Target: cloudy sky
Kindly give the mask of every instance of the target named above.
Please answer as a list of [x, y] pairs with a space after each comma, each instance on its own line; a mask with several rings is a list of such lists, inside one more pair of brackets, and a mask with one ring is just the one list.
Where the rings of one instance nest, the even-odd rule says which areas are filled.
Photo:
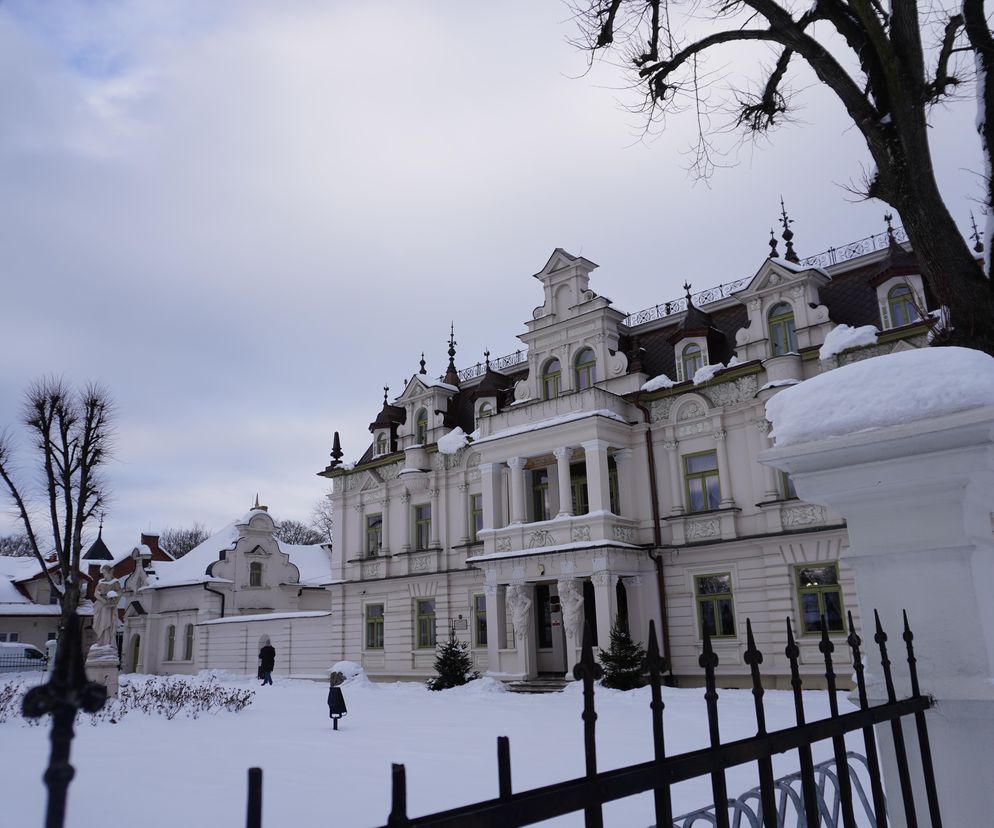
[[[845, 187], [860, 178], [866, 152], [832, 100], [813, 84], [803, 93], [799, 124], [779, 132], [773, 142], [734, 148], [708, 186], [686, 172], [694, 119], [674, 118], [661, 136], [641, 141], [642, 119], [624, 108], [633, 103], [615, 66], [599, 65], [585, 75], [586, 58], [567, 42], [577, 33], [561, 0], [334, 2], [330, 0], [9, 0], [0, 5], [0, 248], [3, 264], [0, 322], [0, 426], [16, 424], [22, 390], [45, 373], [106, 384], [117, 403], [117, 450], [110, 472], [114, 495], [104, 535], [114, 551], [136, 542], [140, 531], [200, 522], [217, 529], [247, 508], [257, 492], [277, 518], [305, 519], [326, 485], [315, 473], [326, 465], [334, 430], [340, 430], [347, 460], [362, 453], [386, 383], [398, 394], [424, 350], [430, 374], [442, 373], [450, 319], [455, 321], [460, 367], [517, 349], [516, 337], [542, 296], [534, 274], [558, 245], [600, 263], [591, 286], [628, 313], [679, 295], [684, 279], [700, 289], [751, 275], [761, 263], [782, 193], [795, 223], [796, 245], [802, 257], [883, 230], [883, 205], [858, 202]], [[933, 113], [937, 171], [956, 218], [965, 229], [978, 187], [972, 104], [968, 102]], [[0, 532], [14, 527], [9, 510], [0, 517]]]

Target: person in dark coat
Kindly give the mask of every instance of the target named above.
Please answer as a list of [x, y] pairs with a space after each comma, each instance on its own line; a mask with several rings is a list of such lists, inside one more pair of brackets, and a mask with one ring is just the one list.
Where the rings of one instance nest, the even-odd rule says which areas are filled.
[[331, 678], [331, 685], [329, 690], [328, 699], [329, 715], [333, 722], [334, 730], [338, 730], [338, 720], [347, 714], [347, 710], [343, 692], [336, 682], [336, 678], [340, 678], [340, 674], [333, 674]]
[[267, 639], [266, 643], [261, 649], [259, 654], [260, 664], [260, 670], [262, 681], [262, 686], [267, 684], [272, 685], [273, 683], [271, 674], [275, 664], [276, 650]]

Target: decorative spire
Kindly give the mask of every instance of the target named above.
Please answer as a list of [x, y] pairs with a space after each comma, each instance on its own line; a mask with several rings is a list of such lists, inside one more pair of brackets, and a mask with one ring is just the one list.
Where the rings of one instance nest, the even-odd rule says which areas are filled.
[[975, 243], [973, 248], [976, 253], [984, 253], [984, 244], [980, 237], [972, 210], [970, 213], [972, 229], [972, 233], [970, 237]]
[[421, 354], [419, 374], [423, 375], [427, 374], [425, 356], [423, 351]]
[[384, 384], [383, 389], [384, 392], [383, 397], [384, 406], [388, 404], [388, 398], [389, 386]]
[[255, 496], [255, 501], [253, 506], [252, 508], [257, 511], [260, 507], [259, 500], [259, 496], [257, 492]]
[[105, 512], [101, 510], [98, 528], [98, 539], [102, 539], [102, 530], [105, 516]]
[[491, 369], [490, 360], [490, 353], [489, 349], [484, 350], [485, 362], [485, 367], [488, 372]]
[[459, 386], [458, 374], [454, 361], [456, 354], [456, 342], [454, 338], [454, 323], [450, 323], [450, 335], [448, 343], [448, 352], [449, 360], [446, 372], [443, 381], [448, 384]]
[[331, 454], [333, 465], [337, 465], [341, 463], [341, 459], [343, 456], [343, 452], [341, 446], [339, 432], [334, 431], [333, 446]]
[[787, 261], [797, 264], [799, 263], [799, 259], [794, 249], [792, 242], [794, 235], [789, 226], [794, 222], [789, 218], [785, 208], [784, 200], [781, 195], [781, 217], [780, 222], [783, 228], [782, 237], [786, 244], [786, 251], [784, 257]]
[[778, 243], [775, 237], [774, 231], [771, 227], [770, 232], [770, 239], [768, 243], [771, 250], [768, 258], [775, 258], [779, 257], [778, 248]]
[[893, 215], [890, 213], [885, 213], [884, 218], [887, 226], [886, 230], [888, 237], [889, 242], [893, 242], [896, 241], [894, 234], [894, 230], [892, 224]]
[[691, 284], [686, 280], [682, 288], [685, 290], [688, 304], [688, 308], [692, 305], [691, 288]]

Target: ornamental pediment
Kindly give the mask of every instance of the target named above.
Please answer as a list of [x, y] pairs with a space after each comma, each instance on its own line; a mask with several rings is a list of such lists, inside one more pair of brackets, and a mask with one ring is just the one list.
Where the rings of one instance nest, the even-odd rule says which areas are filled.
[[830, 280], [828, 274], [820, 268], [814, 267], [805, 267], [782, 259], [768, 258], [763, 263], [747, 286], [734, 294], [738, 298], [744, 302], [750, 295], [772, 292], [792, 284], [814, 282], [818, 287]]

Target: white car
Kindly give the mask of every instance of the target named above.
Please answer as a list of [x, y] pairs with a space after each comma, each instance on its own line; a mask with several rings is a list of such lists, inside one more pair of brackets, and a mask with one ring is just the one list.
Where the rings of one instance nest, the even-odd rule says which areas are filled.
[[47, 661], [45, 654], [34, 645], [17, 642], [12, 643], [2, 642], [0, 646], [0, 673], [31, 671], [41, 671], [46, 669]]

